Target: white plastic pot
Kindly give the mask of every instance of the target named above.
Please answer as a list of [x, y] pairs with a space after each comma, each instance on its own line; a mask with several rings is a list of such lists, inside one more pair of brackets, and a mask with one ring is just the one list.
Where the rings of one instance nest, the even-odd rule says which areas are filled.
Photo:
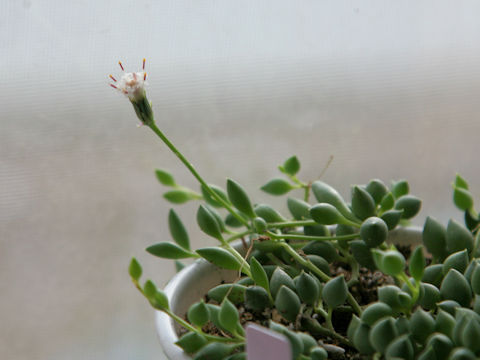
[[[183, 317], [186, 313], [190, 305], [202, 299], [211, 288], [224, 282], [228, 283], [234, 281], [238, 273], [234, 271], [220, 269], [204, 260], [200, 259], [185, 268], [174, 276], [170, 281], [164, 290], [168, 297], [171, 309], [176, 314]], [[163, 312], [156, 311], [156, 326], [161, 346], [168, 360], [191, 360], [191, 357], [184, 353], [182, 349], [174, 344], [178, 339], [177, 331], [178, 327], [176, 323]], [[395, 244], [417, 244], [421, 242], [422, 238], [422, 229], [418, 227], [408, 227], [404, 228], [399, 228], [389, 233], [388, 241]], [[234, 244], [237, 250], [242, 251], [242, 243], [238, 242]]]

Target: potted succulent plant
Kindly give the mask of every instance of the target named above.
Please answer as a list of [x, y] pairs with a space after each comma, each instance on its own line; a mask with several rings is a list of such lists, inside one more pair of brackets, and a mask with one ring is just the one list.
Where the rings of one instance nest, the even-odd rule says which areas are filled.
[[[188, 234], [178, 214], [172, 208], [167, 221], [174, 242], [160, 242], [147, 248], [148, 252], [158, 257], [174, 259], [179, 269], [181, 258], [200, 259], [180, 272], [163, 292], [150, 280], [141, 283], [142, 268], [135, 258], [130, 261], [129, 273], [136, 287], [161, 314], [158, 321], [160, 337], [175, 344], [164, 345], [170, 359], [244, 359], [246, 342], [244, 324], [254, 323], [267, 327], [284, 336], [290, 345], [292, 359], [322, 359], [333, 358], [356, 359], [475, 359], [480, 357], [480, 282], [479, 219], [466, 181], [457, 174], [453, 186], [453, 203], [465, 213], [465, 226], [452, 219], [446, 226], [427, 216], [423, 230], [408, 226], [409, 220], [417, 214], [421, 205], [420, 199], [410, 194], [408, 182], [404, 180], [393, 182], [389, 188], [378, 179], [352, 187], [351, 200], [348, 204], [335, 189], [322, 181], [306, 182], [299, 179], [300, 161], [293, 155], [278, 168], [284, 177], [268, 181], [261, 189], [275, 196], [285, 195], [294, 189], [303, 189], [303, 198], [287, 197], [289, 216], [281, 214], [269, 205], [254, 203], [240, 184], [229, 178], [224, 189], [207, 183], [156, 125], [151, 106], [146, 97], [144, 63], [142, 72], [125, 74], [111, 86], [127, 95], [143, 125], [149, 127], [177, 156], [199, 182], [201, 191], [197, 192], [179, 185], [171, 174], [160, 169], [156, 173], [159, 181], [169, 188], [164, 197], [172, 203], [200, 201], [196, 221], [201, 231], [219, 241], [218, 246], [191, 250]], [[165, 318], [172, 319], [178, 324], [174, 329]]]

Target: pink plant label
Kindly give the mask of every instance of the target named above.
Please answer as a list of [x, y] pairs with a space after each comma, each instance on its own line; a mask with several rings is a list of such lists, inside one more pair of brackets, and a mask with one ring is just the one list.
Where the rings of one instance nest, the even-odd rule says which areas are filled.
[[247, 360], [291, 360], [292, 357], [290, 344], [287, 338], [281, 334], [255, 324], [249, 324], [246, 328], [246, 340]]

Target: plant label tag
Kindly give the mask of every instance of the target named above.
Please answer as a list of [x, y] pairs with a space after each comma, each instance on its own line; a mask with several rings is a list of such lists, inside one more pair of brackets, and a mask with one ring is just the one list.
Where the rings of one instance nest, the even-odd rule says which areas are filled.
[[283, 335], [261, 326], [254, 324], [249, 324], [246, 328], [246, 340], [247, 360], [291, 360], [292, 356], [290, 343], [287, 338]]

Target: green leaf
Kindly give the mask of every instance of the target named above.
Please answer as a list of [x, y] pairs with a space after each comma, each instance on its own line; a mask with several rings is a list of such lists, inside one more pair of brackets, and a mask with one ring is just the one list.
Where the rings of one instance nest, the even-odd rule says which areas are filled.
[[422, 240], [428, 251], [434, 256], [442, 260], [447, 256], [446, 243], [446, 230], [444, 226], [439, 222], [435, 219], [431, 217], [427, 217], [424, 226], [423, 231]]
[[231, 284], [222, 284], [218, 285], [211, 289], [207, 293], [208, 297], [220, 303], [224, 300], [227, 295], [230, 301], [235, 304], [239, 304], [244, 301], [244, 296], [246, 289], [246, 287], [237, 283], [233, 283]]
[[216, 247], [207, 247], [205, 248], [201, 248], [196, 251], [199, 255], [208, 261], [221, 268], [233, 270], [240, 270], [241, 265], [235, 257], [226, 250], [222, 248]]
[[370, 217], [361, 224], [360, 230], [360, 236], [368, 247], [376, 247], [383, 243], [387, 239], [388, 233], [388, 228], [385, 222], [381, 218], [375, 217]]
[[388, 305], [382, 302], [374, 302], [367, 306], [363, 312], [361, 316], [361, 320], [369, 326], [373, 326], [376, 321], [386, 316], [392, 315], [392, 308]]
[[386, 349], [386, 359], [395, 359], [414, 360], [414, 351], [413, 346], [410, 340], [408, 335], [402, 335], [394, 340]]
[[240, 324], [239, 319], [239, 315], [237, 310], [235, 306], [226, 298], [222, 303], [220, 309], [219, 315], [219, 319], [220, 323], [224, 329], [233, 334], [237, 332], [238, 325]]
[[367, 218], [375, 215], [376, 209], [376, 205], [374, 200], [372, 196], [364, 189], [358, 186], [354, 186], [352, 190], [352, 202], [351, 204], [353, 212], [359, 219], [363, 220]]
[[430, 314], [419, 307], [413, 314], [410, 319], [410, 329], [412, 337], [418, 342], [424, 344], [429, 335], [433, 333], [435, 329], [435, 321]]
[[164, 170], [160, 169], [156, 169], [155, 172], [155, 174], [159, 182], [164, 185], [172, 187], [176, 185], [174, 178], [170, 173]]
[[330, 225], [342, 223], [346, 220], [339, 211], [332, 205], [328, 203], [320, 203], [315, 205], [310, 208], [310, 215], [313, 220], [318, 223], [324, 225]]
[[181, 262], [177, 260], [175, 260], [175, 268], [177, 273], [184, 269], [186, 265]]
[[455, 348], [449, 356], [448, 360], [473, 360], [477, 359], [477, 358], [473, 352], [467, 348], [461, 347], [457, 348]]
[[281, 268], [277, 267], [274, 271], [270, 279], [270, 291], [274, 298], [277, 296], [278, 291], [279, 291], [281, 286], [284, 285], [288, 287], [293, 290], [297, 289], [296, 288], [293, 279], [284, 271]]
[[326, 350], [324, 348], [320, 347], [316, 347], [310, 350], [310, 358], [313, 360], [325, 360], [328, 358], [328, 354]]
[[249, 198], [245, 191], [238, 183], [231, 179], [227, 179], [227, 191], [228, 197], [231, 202], [235, 208], [242, 212], [250, 218], [254, 218], [256, 215], [254, 211]]
[[170, 209], [168, 217], [168, 221], [169, 229], [171, 235], [175, 242], [182, 247], [190, 251], [190, 246], [189, 237], [187, 232], [181, 220], [174, 210]]
[[315, 181], [312, 185], [311, 189], [319, 203], [327, 203], [333, 206], [346, 218], [353, 221], [357, 221], [356, 217], [353, 214], [344, 200], [340, 195], [334, 188], [327, 184], [321, 181]]
[[221, 233], [221, 230], [216, 218], [209, 210], [206, 206], [202, 205], [201, 204], [197, 212], [197, 222], [201, 230], [208, 235], [213, 237], [223, 242], [223, 237]]
[[471, 277], [470, 283], [471, 283], [472, 290], [473, 290], [476, 295], [480, 294], [480, 266], [476, 266]]
[[421, 200], [413, 195], [405, 195], [398, 198], [395, 203], [395, 210], [403, 210], [402, 217], [404, 219], [410, 219], [417, 215], [420, 210], [421, 206]]
[[402, 179], [402, 180], [392, 182], [392, 184], [391, 191], [395, 199], [397, 199], [408, 194], [409, 192], [409, 185], [407, 181]]
[[137, 262], [136, 258], [132, 258], [130, 262], [129, 269], [128, 268], [130, 277], [133, 279], [137, 281], [138, 281], [142, 274], [142, 268], [138, 261]]
[[295, 285], [296, 285], [297, 293], [300, 298], [305, 304], [313, 306], [319, 299], [320, 293], [320, 288], [317, 282], [314, 277], [302, 271], [302, 272], [298, 277], [294, 279]]
[[387, 211], [393, 208], [394, 204], [395, 204], [395, 200], [392, 193], [390, 192], [383, 197], [380, 203], [380, 207], [381, 211]]
[[394, 229], [400, 222], [401, 218], [402, 218], [403, 210], [389, 210], [385, 212], [379, 217], [386, 223], [389, 231]]
[[420, 244], [420, 246], [417, 246], [410, 257], [409, 262], [409, 269], [411, 276], [417, 281], [415, 282], [420, 282], [423, 276], [426, 264], [425, 263], [425, 259], [423, 253], [423, 248]]
[[206, 305], [203, 301], [200, 301], [190, 306], [187, 313], [187, 317], [191, 324], [196, 325], [196, 326], [201, 327], [207, 323], [209, 319], [209, 311]]
[[261, 187], [261, 190], [272, 195], [283, 195], [296, 188], [287, 181], [283, 179], [279, 178], [276, 178], [271, 180]]
[[440, 289], [441, 294], [444, 299], [453, 300], [457, 302], [464, 307], [468, 307], [472, 299], [472, 295], [470, 285], [463, 275], [459, 272], [452, 268], [443, 279]]
[[[212, 206], [217, 207], [223, 207], [223, 205], [221, 204], [215, 199], [210, 194], [204, 186], [201, 186], [201, 189], [202, 195], [207, 203]], [[229, 201], [227, 195], [224, 190], [220, 187], [216, 185], [212, 184], [208, 184], [209, 188], [214, 192], [222, 199], [227, 203], [229, 203]]]
[[372, 248], [372, 255], [374, 259], [375, 263], [380, 270], [384, 273], [391, 276], [398, 276], [403, 272], [405, 264], [405, 259], [401, 253], [394, 250], [380, 251]]
[[[230, 227], [237, 228], [244, 226], [245, 225], [241, 222], [235, 217], [230, 213], [228, 213], [225, 218], [225, 224]], [[238, 215], [242, 217], [247, 221], [248, 221], [248, 219], [243, 213], [237, 212]]]
[[289, 175], [292, 176], [296, 175], [300, 169], [300, 163], [297, 157], [296, 156], [292, 156], [285, 161], [282, 168], [283, 168], [283, 172], [284, 172]]
[[294, 322], [298, 314], [299, 314], [301, 305], [300, 300], [297, 294], [285, 285], [282, 285], [279, 290], [276, 297], [275, 302], [275, 306], [278, 311], [283, 318], [290, 322]]
[[450, 338], [453, 336], [453, 329], [455, 326], [456, 322], [454, 317], [446, 311], [439, 309], [437, 313], [436, 319], [436, 323], [435, 327], [436, 331], [441, 333], [444, 334]]
[[348, 292], [348, 287], [342, 274], [328, 281], [324, 286], [322, 292], [322, 296], [327, 305], [331, 308], [335, 308], [343, 304], [347, 298]]
[[311, 206], [310, 204], [302, 200], [294, 198], [289, 197], [287, 200], [287, 206], [290, 212], [296, 221], [297, 220], [302, 220], [310, 218], [310, 215], [309, 210]]
[[356, 261], [362, 266], [369, 268], [370, 270], [374, 270], [376, 267], [369, 248], [363, 240], [354, 240], [349, 242], [351, 248], [352, 254]]
[[450, 220], [447, 226], [446, 235], [446, 242], [449, 253], [460, 251], [466, 248], [470, 254], [472, 252], [474, 244], [474, 240], [473, 236], [469, 230], [464, 227], [458, 222], [455, 220]]
[[207, 341], [204, 336], [203, 336], [196, 332], [189, 332], [181, 336], [181, 337], [175, 344], [182, 348], [186, 353], [191, 354], [195, 353], [196, 352], [205, 345], [207, 344]]
[[270, 288], [267, 274], [266, 274], [265, 270], [255, 257], [251, 257], [250, 262], [250, 268], [253, 281], [259, 286], [263, 287], [269, 294], [270, 292]]
[[381, 180], [377, 179], [373, 179], [368, 183], [366, 187], [366, 191], [371, 195], [374, 200], [376, 205], [380, 204], [380, 203], [383, 198], [388, 192], [388, 190], [386, 186]]
[[456, 173], [456, 177], [454, 183], [455, 187], [467, 190], [469, 189], [469, 186], [467, 182], [461, 175], [457, 174]]
[[260, 234], [267, 232], [268, 226], [266, 222], [263, 218], [259, 217], [257, 217], [253, 219], [253, 226], [256, 232]]
[[269, 295], [266, 290], [262, 287], [258, 286], [251, 286], [246, 289], [245, 294], [245, 300], [244, 298], [246, 308], [252, 311], [259, 312], [263, 312], [266, 308], [270, 306], [270, 299]]
[[473, 198], [471, 193], [467, 190], [462, 188], [454, 187], [453, 194], [453, 201], [456, 207], [461, 210], [464, 211], [470, 210], [473, 206]]
[[443, 274], [447, 274], [450, 269], [453, 268], [462, 273], [466, 270], [469, 260], [468, 252], [465, 248], [464, 250], [456, 252], [448, 256], [443, 263]]
[[150, 280], [147, 280], [144, 285], [143, 290], [144, 295], [149, 299], [154, 299], [155, 295], [156, 295], [157, 289], [156, 285]]
[[388, 346], [398, 335], [394, 319], [390, 316], [381, 319], [374, 324], [369, 334], [369, 338], [370, 342], [377, 352], [384, 354]]
[[364, 323], [360, 323], [356, 329], [353, 338], [353, 344], [362, 355], [369, 355], [374, 353], [374, 349], [371, 344], [369, 339], [370, 327]]
[[161, 242], [146, 248], [147, 252], [155, 256], [168, 259], [180, 259], [194, 257], [194, 254], [184, 249], [173, 243], [167, 242]]
[[217, 342], [213, 342], [204, 346], [198, 351], [193, 359], [196, 360], [224, 360], [235, 348], [235, 344], [228, 344]]
[[462, 341], [464, 346], [471, 350], [472, 352], [477, 353], [480, 351], [480, 341], [479, 343], [480, 335], [480, 325], [477, 319], [471, 318], [467, 322], [463, 330]]
[[194, 199], [194, 198], [191, 193], [191, 192], [179, 189], [175, 190], [172, 190], [167, 192], [163, 194], [163, 197], [168, 201], [175, 204], [182, 204]]
[[259, 204], [255, 206], [254, 211], [256, 215], [264, 219], [266, 222], [271, 223], [278, 222], [282, 222], [286, 221], [286, 220], [282, 215], [269, 205], [263, 204]]

